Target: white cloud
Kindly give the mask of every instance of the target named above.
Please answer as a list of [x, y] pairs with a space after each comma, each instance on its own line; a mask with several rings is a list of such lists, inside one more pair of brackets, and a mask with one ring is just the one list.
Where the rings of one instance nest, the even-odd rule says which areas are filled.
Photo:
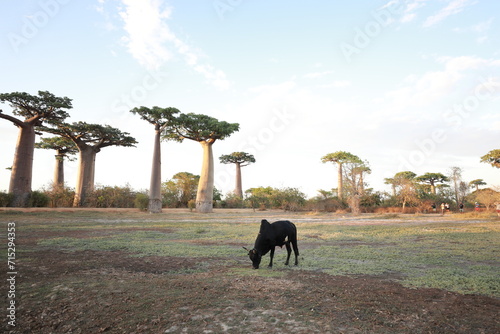
[[164, 43], [175, 41], [176, 37], [170, 30], [164, 20], [169, 18], [171, 14], [171, 8], [161, 9], [160, 7], [161, 3], [153, 0], [144, 1], [130, 0], [121, 0], [126, 7], [119, 13], [124, 23], [124, 30], [128, 33], [124, 39], [129, 51], [136, 60], [142, 65], [149, 69], [157, 69], [166, 61], [172, 58], [172, 54]]
[[463, 11], [466, 7], [475, 3], [470, 0], [451, 0], [447, 6], [443, 8], [434, 15], [428, 17], [423, 24], [424, 27], [429, 27], [442, 21], [451, 15], [455, 15]]
[[427, 0], [415, 0], [415, 1], [408, 3], [405, 10], [404, 10], [402, 18], [400, 20], [401, 22], [406, 23], [413, 21], [416, 18], [417, 14], [417, 10], [425, 6]]
[[[478, 89], [482, 92], [491, 91], [496, 81], [491, 83], [482, 80], [500, 68], [500, 60], [492, 59], [486, 59], [468, 56], [436, 58], [436, 62], [442, 65], [442, 70], [424, 72], [421, 76], [414, 74], [407, 76], [400, 87], [386, 93], [384, 99], [377, 101], [382, 114], [399, 119], [406, 119], [421, 120], [427, 117], [436, 118], [436, 112], [441, 113], [444, 107], [448, 109], [450, 105], [461, 101]], [[484, 85], [489, 84], [487, 88], [476, 88], [480, 83]]]
[[125, 7], [118, 12], [124, 23], [124, 29], [127, 34], [124, 39], [129, 51], [136, 60], [142, 65], [151, 70], [158, 69], [166, 62], [170, 60], [177, 54], [182, 56], [187, 65], [195, 71], [205, 77], [208, 82], [215, 87], [222, 90], [229, 88], [230, 84], [224, 72], [208, 64], [201, 63], [201, 56], [194, 48], [184, 42], [172, 32], [167, 22], [172, 13], [172, 8], [165, 6], [162, 0], [121, 0]]

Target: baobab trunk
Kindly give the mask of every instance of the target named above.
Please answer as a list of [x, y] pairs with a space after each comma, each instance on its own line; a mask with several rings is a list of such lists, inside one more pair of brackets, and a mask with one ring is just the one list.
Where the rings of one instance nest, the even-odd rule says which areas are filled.
[[342, 163], [338, 163], [338, 197], [341, 199], [343, 199], [343, 174]]
[[79, 160], [80, 160], [79, 164], [76, 187], [75, 188], [75, 195], [73, 205], [73, 207], [79, 207], [84, 205], [86, 201], [88, 194], [94, 190], [94, 181], [95, 159], [97, 152], [91, 147], [80, 148]]
[[202, 170], [200, 176], [197, 193], [196, 202], [196, 208], [197, 212], [204, 213], [209, 213], [213, 212], [213, 199], [214, 177], [214, 165], [212, 147], [214, 141], [201, 141], [200, 143], [203, 149], [203, 155]]
[[32, 177], [33, 161], [35, 137], [35, 131], [33, 126], [27, 125], [29, 126], [19, 126], [20, 130], [17, 142], [11, 174], [9, 189], [9, 193], [13, 194], [12, 206], [17, 207], [22, 207], [28, 205], [29, 198], [31, 191]]
[[54, 172], [54, 176], [53, 187], [56, 188], [60, 188], [60, 189], [64, 188], [64, 159], [65, 155], [63, 154], [58, 153], [55, 157], [56, 157], [56, 163]]
[[242, 186], [241, 171], [241, 165], [240, 163], [236, 163], [236, 182], [235, 195], [241, 198], [242, 200], [243, 196]]
[[155, 130], [154, 148], [153, 155], [152, 170], [150, 183], [149, 200], [148, 208], [150, 213], [162, 213], [161, 184], [161, 151], [160, 138], [161, 132], [158, 126]]

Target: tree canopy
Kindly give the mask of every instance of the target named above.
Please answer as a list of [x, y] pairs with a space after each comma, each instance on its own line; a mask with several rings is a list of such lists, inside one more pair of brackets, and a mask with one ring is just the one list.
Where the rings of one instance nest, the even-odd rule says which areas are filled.
[[436, 195], [436, 183], [441, 183], [450, 181], [448, 177], [441, 173], [426, 173], [423, 175], [419, 176], [414, 179], [419, 182], [427, 183], [429, 184], [431, 188], [431, 192]]
[[[58, 97], [47, 91], [38, 91], [38, 96], [29, 94], [25, 92], [4, 93], [0, 94], [0, 102], [8, 102], [13, 109], [12, 113], [17, 116], [24, 118], [24, 122], [32, 123], [36, 126], [42, 125], [43, 121], [54, 124], [62, 121], [69, 116], [69, 115], [65, 109], [71, 109], [72, 107], [71, 99], [64, 97]], [[21, 121], [11, 116], [3, 114], [1, 109], [0, 112], [0, 117], [8, 120], [19, 126], [22, 126]]]
[[162, 130], [171, 122], [175, 119], [175, 115], [181, 113], [178, 109], [171, 107], [163, 108], [156, 106], [150, 108], [142, 106], [130, 110], [131, 113], [139, 115], [141, 119], [146, 121]]
[[43, 127], [43, 131], [58, 135], [70, 139], [79, 147], [82, 145], [92, 146], [98, 153], [101, 148], [111, 146], [115, 146], [134, 147], [137, 142], [134, 138], [130, 136], [128, 132], [124, 132], [108, 125], [91, 124], [81, 121], [70, 123], [63, 123], [59, 124], [55, 127]]
[[492, 150], [485, 155], [481, 157], [481, 162], [491, 164], [493, 167], [500, 168], [500, 149], [495, 149], [493, 150]]
[[69, 157], [67, 156], [73, 155], [78, 153], [78, 149], [74, 142], [68, 138], [62, 137], [43, 137], [39, 142], [35, 144], [35, 148], [44, 149], [55, 150], [60, 158]]
[[220, 121], [215, 118], [201, 114], [187, 113], [189, 114], [181, 114], [178, 116], [173, 124], [173, 129], [172, 133], [164, 135], [165, 139], [172, 139], [182, 141], [188, 139], [200, 142], [204, 141], [209, 142], [213, 142], [218, 139], [222, 140], [239, 130], [239, 123], [229, 123], [224, 121]]
[[219, 161], [224, 164], [231, 164], [229, 163], [239, 164], [241, 167], [246, 166], [256, 161], [253, 155], [245, 152], [234, 152], [232, 153], [227, 155], [223, 155], [219, 157]]

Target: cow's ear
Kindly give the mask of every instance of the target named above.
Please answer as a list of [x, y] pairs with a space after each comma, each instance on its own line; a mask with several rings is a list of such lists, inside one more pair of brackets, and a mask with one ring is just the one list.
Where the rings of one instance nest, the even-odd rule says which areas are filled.
[[253, 254], [256, 254], [256, 250], [254, 248], [252, 251]]
[[270, 227], [270, 223], [265, 219], [261, 220], [260, 232], [261, 231], [265, 230], [269, 225]]

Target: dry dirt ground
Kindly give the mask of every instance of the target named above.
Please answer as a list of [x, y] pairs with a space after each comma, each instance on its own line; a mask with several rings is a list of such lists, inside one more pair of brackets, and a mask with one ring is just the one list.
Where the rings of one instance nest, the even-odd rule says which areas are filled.
[[[357, 277], [335, 276], [317, 272], [297, 270], [268, 270], [269, 275], [237, 275], [238, 268], [220, 259], [179, 258], [173, 257], [134, 257], [119, 251], [56, 251], [36, 246], [39, 238], [48, 237], [36, 232], [27, 233], [18, 242], [20, 246], [37, 250], [29, 253], [29, 258], [19, 263], [17, 324], [13, 331], [3, 320], [4, 333], [257, 333], [500, 333], [500, 299], [476, 295], [463, 295], [436, 289], [409, 289], [389, 280], [390, 277]], [[71, 237], [78, 237], [78, 231], [71, 231]], [[282, 261], [279, 250], [276, 255], [278, 261]], [[249, 262], [242, 262], [239, 266], [250, 266]]]

